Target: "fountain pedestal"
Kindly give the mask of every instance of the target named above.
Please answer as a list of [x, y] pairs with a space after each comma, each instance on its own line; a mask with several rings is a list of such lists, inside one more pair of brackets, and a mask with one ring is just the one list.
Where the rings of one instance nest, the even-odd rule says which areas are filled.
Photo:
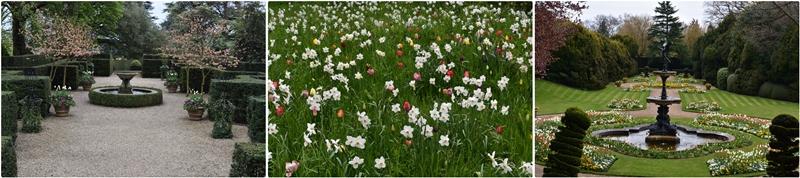
[[120, 85], [118, 93], [121, 94], [133, 94], [132, 92], [132, 88], [134, 88], [130, 85], [130, 81], [135, 75], [136, 77], [137, 73], [127, 73], [119, 72], [121, 73], [116, 73], [121, 80], [122, 80], [122, 84]]
[[667, 71], [663, 70], [652, 72], [656, 75], [660, 76], [662, 80], [662, 91], [661, 96], [652, 96], [647, 98], [647, 103], [652, 103], [659, 105], [656, 118], [656, 122], [651, 124], [649, 127], [649, 135], [645, 138], [646, 142], [677, 143], [681, 140], [677, 137], [677, 126], [670, 122], [670, 118], [668, 114], [669, 109], [668, 105], [681, 103], [681, 99], [679, 98], [667, 96], [666, 87], [666, 79], [670, 76], [674, 76], [678, 73], [674, 71]]

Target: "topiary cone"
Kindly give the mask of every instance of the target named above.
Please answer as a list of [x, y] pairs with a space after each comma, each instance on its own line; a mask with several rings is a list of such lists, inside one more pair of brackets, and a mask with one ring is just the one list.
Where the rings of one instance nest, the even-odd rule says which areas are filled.
[[586, 130], [592, 125], [588, 115], [583, 110], [573, 107], [566, 110], [565, 115], [561, 120], [563, 126], [559, 126], [559, 132], [555, 134], [555, 139], [551, 142], [550, 149], [555, 151], [548, 156], [547, 165], [549, 167], [544, 169], [544, 177], [577, 177], [580, 165], [580, 159], [583, 153], [583, 140], [586, 134]]
[[772, 125], [770, 125], [769, 130], [773, 134], [774, 138], [770, 140], [769, 146], [773, 149], [768, 152], [766, 156], [768, 162], [768, 166], [766, 170], [769, 176], [780, 177], [798, 177], [798, 173], [797, 169], [799, 164], [798, 157], [793, 154], [798, 152], [799, 147], [798, 146], [799, 141], [797, 139], [799, 133], [798, 127], [800, 127], [797, 118], [787, 114], [782, 114], [775, 117], [772, 121]]

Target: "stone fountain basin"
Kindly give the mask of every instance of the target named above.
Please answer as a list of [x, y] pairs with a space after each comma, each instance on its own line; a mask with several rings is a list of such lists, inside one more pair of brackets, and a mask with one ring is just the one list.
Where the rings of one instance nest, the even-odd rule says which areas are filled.
[[680, 139], [680, 143], [658, 143], [646, 142], [647, 132], [649, 128], [650, 124], [637, 125], [637, 126], [618, 129], [609, 129], [594, 131], [590, 135], [609, 140], [614, 140], [621, 141], [638, 148], [646, 150], [653, 148], [664, 150], [677, 151], [691, 149], [699, 145], [711, 143], [729, 142], [735, 140], [734, 136], [726, 133], [705, 131], [681, 125], [676, 125], [678, 130], [678, 138]]
[[132, 90], [134, 94], [118, 94], [119, 86], [104, 86], [100, 87], [94, 87], [89, 93], [90, 103], [99, 105], [117, 107], [138, 107], [160, 105], [163, 101], [162, 92], [160, 89], [140, 86], [133, 86]]

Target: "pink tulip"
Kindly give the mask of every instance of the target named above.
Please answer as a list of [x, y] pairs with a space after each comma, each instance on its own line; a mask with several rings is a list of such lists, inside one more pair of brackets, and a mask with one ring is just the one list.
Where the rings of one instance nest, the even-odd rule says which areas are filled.
[[447, 88], [449, 89], [445, 89], [445, 93], [448, 95], [451, 95], [452, 93], [452, 88]]
[[388, 91], [393, 92], [394, 88], [394, 86], [389, 86], [387, 89]]
[[286, 173], [286, 177], [291, 177], [292, 173], [293, 173], [297, 170], [300, 165], [300, 163], [296, 161], [292, 161], [291, 163], [287, 162], [286, 163], [286, 168], [287, 172]]
[[301, 93], [304, 98], [306, 98], [310, 95], [309, 94], [308, 90], [303, 90], [302, 93]]
[[419, 81], [421, 80], [421, 75], [418, 73], [414, 73], [413, 76], [414, 80]]
[[370, 69], [366, 72], [370, 75], [373, 75], [375, 71], [372, 69]]
[[405, 102], [403, 107], [406, 112], [410, 111], [411, 107], [410, 108], [410, 103], [407, 101]]
[[274, 95], [270, 94], [268, 96], [269, 101], [274, 101], [275, 97]]
[[469, 77], [469, 72], [467, 71], [464, 72], [464, 77]]
[[400, 50], [397, 51], [397, 56], [400, 57], [402, 57], [403, 52]]

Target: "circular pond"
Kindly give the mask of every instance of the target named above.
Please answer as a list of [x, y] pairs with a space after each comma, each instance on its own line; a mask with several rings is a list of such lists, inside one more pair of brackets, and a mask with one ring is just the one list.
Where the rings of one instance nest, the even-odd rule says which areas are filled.
[[661, 142], [645, 141], [648, 134], [649, 123], [629, 128], [615, 129], [609, 129], [592, 132], [592, 135], [598, 137], [609, 140], [614, 140], [626, 143], [635, 147], [645, 150], [658, 150], [677, 151], [691, 149], [697, 146], [706, 144], [732, 141], [735, 139], [732, 135], [725, 133], [704, 131], [691, 128], [684, 126], [678, 125], [677, 129], [679, 142]]

